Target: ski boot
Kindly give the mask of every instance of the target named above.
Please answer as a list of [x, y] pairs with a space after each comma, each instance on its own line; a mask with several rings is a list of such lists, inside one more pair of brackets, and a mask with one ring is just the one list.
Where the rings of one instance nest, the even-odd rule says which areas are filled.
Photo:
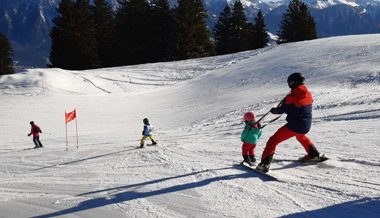
[[243, 155], [244, 160], [243, 161], [241, 164], [244, 165], [244, 163], [245, 163], [250, 166], [254, 166], [256, 164], [252, 163], [251, 158], [247, 155]]
[[328, 159], [324, 154], [320, 156], [319, 155], [314, 157], [310, 157], [309, 155], [305, 155], [305, 156], [298, 159], [298, 162], [308, 163], [309, 162], [313, 163], [314, 162], [322, 162], [328, 160]]
[[298, 159], [298, 162], [314, 162], [319, 161], [320, 158], [319, 155], [318, 155], [314, 157], [308, 156], [310, 155], [305, 155], [305, 156]]
[[255, 156], [249, 156], [251, 162], [254, 164], [256, 163], [256, 159]]
[[256, 169], [265, 173], [269, 171], [270, 164], [266, 164], [261, 162], [262, 163], [259, 163], [257, 167], [256, 168]]

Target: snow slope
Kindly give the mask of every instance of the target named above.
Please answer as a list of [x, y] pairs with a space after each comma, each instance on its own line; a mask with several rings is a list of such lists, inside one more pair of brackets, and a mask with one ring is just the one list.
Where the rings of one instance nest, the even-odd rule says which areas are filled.
[[[260, 50], [202, 59], [83, 71], [68, 71], [57, 69], [34, 69], [0, 78], [0, 110], [2, 123], [0, 145], [0, 218], [41, 217], [99, 218], [110, 217], [311, 217], [378, 217], [380, 210], [380, 162], [379, 158], [380, 102], [380, 34], [329, 38], [270, 47]], [[295, 71], [304, 72], [308, 86], [315, 98], [312, 131], [308, 134], [319, 150], [332, 159], [318, 165], [301, 165], [291, 162], [304, 154], [302, 147], [293, 138], [279, 145], [270, 172], [282, 182], [269, 181], [238, 165], [241, 160], [241, 143], [239, 139], [243, 127], [242, 115], [250, 109], [259, 117], [278, 103], [289, 90], [286, 85], [286, 76]], [[144, 117], [148, 117], [155, 128], [155, 135], [160, 145], [137, 150]], [[78, 113], [79, 149], [76, 149], [74, 122], [69, 124], [69, 151], [65, 150], [64, 110], [71, 111], [74, 107]], [[35, 150], [29, 137], [29, 120], [34, 120], [43, 130], [41, 139], [46, 148]], [[285, 123], [284, 117], [266, 127], [256, 149], [257, 157], [261, 155], [267, 139]]]

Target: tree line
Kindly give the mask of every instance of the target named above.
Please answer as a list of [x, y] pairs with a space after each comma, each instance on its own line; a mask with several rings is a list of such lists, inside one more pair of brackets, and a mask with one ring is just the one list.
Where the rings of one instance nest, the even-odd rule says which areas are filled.
[[14, 71], [14, 66], [12, 58], [12, 55], [13, 51], [9, 41], [7, 37], [1, 33], [0, 34], [0, 76], [3, 75], [12, 74], [16, 71]]
[[[118, 8], [114, 11], [109, 3], [105, 0], [62, 0], [57, 9], [58, 13], [57, 17], [53, 20], [54, 26], [50, 34], [52, 41], [48, 67], [55, 67], [73, 70], [78, 70], [167, 61], [171, 61], [212, 56], [262, 48], [268, 45], [269, 37], [267, 32], [263, 13], [259, 10], [253, 23], [247, 21], [242, 3], [238, 0], [231, 5], [227, 5], [220, 14], [217, 22], [210, 32], [207, 27], [206, 22], [208, 16], [201, 0], [178, 0], [177, 4], [173, 9], [169, 5], [168, 0], [118, 0]], [[282, 18], [277, 43], [285, 43], [313, 39], [317, 38], [316, 25], [313, 18], [310, 14], [307, 5], [299, 0], [292, 0]], [[0, 34], [0, 75], [13, 73], [13, 62], [9, 61], [12, 51], [6, 38]], [[7, 65], [9, 69], [2, 67]]]

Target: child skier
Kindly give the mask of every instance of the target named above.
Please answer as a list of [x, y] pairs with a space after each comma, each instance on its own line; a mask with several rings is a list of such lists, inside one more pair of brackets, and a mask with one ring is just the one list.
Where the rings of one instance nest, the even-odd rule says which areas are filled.
[[256, 120], [255, 116], [252, 112], [248, 112], [243, 115], [245, 116], [244, 117], [245, 127], [241, 135], [241, 140], [243, 143], [242, 148], [243, 164], [244, 162], [252, 166], [253, 166], [256, 161], [254, 151], [257, 141], [260, 137], [262, 133], [262, 131], [260, 128], [260, 124], [256, 123], [255, 120]]
[[39, 134], [43, 132], [41, 130], [35, 123], [34, 125], [34, 121], [32, 121], [30, 122], [31, 128], [31, 130], [29, 134], [28, 135], [28, 136], [33, 135], [33, 141], [35, 145], [35, 148], [39, 148], [43, 147], [43, 146], [39, 139]]
[[146, 118], [143, 119], [144, 126], [142, 134], [143, 136], [140, 143], [140, 148], [143, 148], [144, 146], [145, 139], [149, 137], [152, 142], [152, 145], [157, 145], [157, 143], [154, 138], [152, 134], [152, 131], [153, 127], [149, 124], [149, 120]]

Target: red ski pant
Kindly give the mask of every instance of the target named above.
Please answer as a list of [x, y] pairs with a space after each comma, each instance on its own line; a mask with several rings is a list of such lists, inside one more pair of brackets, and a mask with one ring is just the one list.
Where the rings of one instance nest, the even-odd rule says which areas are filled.
[[314, 145], [313, 144], [311, 140], [304, 134], [294, 132], [285, 126], [284, 126], [277, 130], [277, 131], [274, 135], [270, 137], [267, 143], [262, 156], [262, 161], [266, 160], [269, 156], [273, 156], [275, 152], [276, 148], [277, 145], [282, 142], [292, 137], [296, 137], [297, 140], [301, 143], [308, 154], [309, 154], [310, 146]]
[[244, 141], [242, 148], [242, 155], [253, 156], [254, 156], [254, 150], [256, 146], [256, 144], [252, 144], [245, 142]]

